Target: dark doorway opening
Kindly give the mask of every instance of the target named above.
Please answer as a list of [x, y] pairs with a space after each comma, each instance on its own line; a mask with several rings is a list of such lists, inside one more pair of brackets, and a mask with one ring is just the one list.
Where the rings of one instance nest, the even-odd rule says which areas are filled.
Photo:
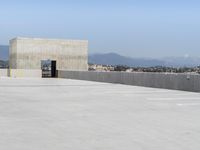
[[57, 77], [56, 62], [55, 60], [42, 60], [41, 62], [42, 76], [44, 78], [56, 78]]
[[55, 72], [57, 72], [56, 67], [56, 61], [51, 61], [51, 77], [53, 78], [57, 77], [57, 73]]

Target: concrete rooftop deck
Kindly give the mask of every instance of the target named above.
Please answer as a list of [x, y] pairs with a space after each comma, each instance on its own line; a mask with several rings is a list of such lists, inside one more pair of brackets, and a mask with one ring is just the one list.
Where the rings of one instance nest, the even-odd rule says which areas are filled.
[[200, 150], [200, 94], [180, 91], [176, 91], [121, 85], [62, 79], [20, 79], [0, 78], [0, 149], [3, 150]]

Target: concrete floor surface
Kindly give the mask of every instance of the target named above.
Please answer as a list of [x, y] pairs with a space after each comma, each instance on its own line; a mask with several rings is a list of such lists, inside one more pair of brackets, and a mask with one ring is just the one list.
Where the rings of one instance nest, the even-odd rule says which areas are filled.
[[200, 150], [200, 94], [188, 92], [159, 89], [122, 85], [63, 79], [22, 79], [0, 78], [0, 150]]

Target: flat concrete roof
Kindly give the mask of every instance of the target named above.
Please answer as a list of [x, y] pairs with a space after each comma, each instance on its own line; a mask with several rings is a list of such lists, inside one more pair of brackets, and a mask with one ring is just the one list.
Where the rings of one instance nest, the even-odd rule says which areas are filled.
[[62, 79], [22, 79], [0, 78], [0, 149], [5, 150], [164, 150], [200, 150], [200, 94], [196, 93], [139, 87], [133, 86], [122, 85]]
[[29, 40], [44, 41], [53, 41], [68, 42], [77, 42], [88, 43], [88, 40], [81, 40], [67, 39], [59, 39], [45, 38], [40, 38], [26, 37], [16, 37], [12, 39], [9, 41], [20, 40]]

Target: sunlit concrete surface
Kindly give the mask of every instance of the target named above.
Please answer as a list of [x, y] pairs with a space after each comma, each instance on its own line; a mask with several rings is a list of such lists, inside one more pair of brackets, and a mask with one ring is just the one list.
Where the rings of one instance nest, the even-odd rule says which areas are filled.
[[196, 93], [139, 87], [123, 85], [100, 83], [84, 81], [79, 81], [63, 79], [20, 79], [0, 78], [0, 149], [3, 150], [200, 150], [200, 94]]

